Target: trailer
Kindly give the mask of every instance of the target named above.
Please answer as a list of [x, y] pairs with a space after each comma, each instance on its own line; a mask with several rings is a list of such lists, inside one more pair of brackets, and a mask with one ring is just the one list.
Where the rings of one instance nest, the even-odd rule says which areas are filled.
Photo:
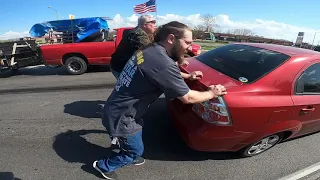
[[[107, 21], [112, 19], [105, 17], [87, 17], [89, 18], [68, 19], [62, 20], [48, 21], [34, 24], [30, 29], [29, 34], [33, 37], [42, 37], [48, 34], [51, 41], [54, 35], [55, 36], [60, 39], [62, 44], [74, 43], [91, 42], [101, 42], [108, 38], [109, 27]], [[53, 44], [52, 42], [48, 44]]]
[[39, 51], [40, 47], [36, 44], [35, 40], [30, 39], [28, 40], [21, 39], [17, 41], [12, 41], [4, 42], [0, 43], [0, 73], [7, 70], [17, 70], [20, 68], [42, 64], [41, 51]]

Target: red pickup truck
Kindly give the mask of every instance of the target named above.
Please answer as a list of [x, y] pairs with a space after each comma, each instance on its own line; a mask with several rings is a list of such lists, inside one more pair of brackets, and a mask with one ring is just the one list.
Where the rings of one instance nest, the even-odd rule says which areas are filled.
[[[64, 65], [66, 69], [69, 73], [74, 75], [78, 75], [82, 74], [86, 72], [89, 65], [109, 65], [110, 63], [111, 56], [115, 51], [116, 48], [121, 41], [123, 32], [127, 30], [132, 29], [132, 27], [125, 28], [121, 28], [117, 29], [116, 39], [114, 41], [96, 42], [84, 42], [80, 43], [60, 44], [42, 45], [40, 48], [42, 56], [42, 59], [45, 65]], [[189, 52], [187, 56], [195, 56], [201, 54], [201, 48], [198, 44], [193, 44], [192, 48], [192, 52]]]

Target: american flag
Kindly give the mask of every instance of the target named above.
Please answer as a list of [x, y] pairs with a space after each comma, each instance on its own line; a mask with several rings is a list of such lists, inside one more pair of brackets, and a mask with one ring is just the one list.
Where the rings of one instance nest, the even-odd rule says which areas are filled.
[[139, 13], [137, 14], [142, 14], [148, 12], [156, 12], [156, 6], [155, 1], [157, 0], [149, 0], [148, 2], [134, 6], [134, 12]]

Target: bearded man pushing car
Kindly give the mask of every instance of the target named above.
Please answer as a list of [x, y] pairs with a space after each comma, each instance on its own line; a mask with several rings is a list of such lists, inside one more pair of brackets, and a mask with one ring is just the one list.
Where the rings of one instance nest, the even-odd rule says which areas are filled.
[[[189, 49], [192, 44], [192, 31], [187, 25], [174, 21], [161, 26], [158, 30], [154, 38], [154, 43], [146, 47], [142, 50], [138, 50], [129, 60], [121, 73], [113, 91], [104, 106], [104, 114], [102, 122], [109, 134], [111, 138], [119, 144], [121, 151], [115, 155], [106, 159], [94, 161], [93, 167], [107, 179], [116, 179], [117, 176], [115, 172], [118, 168], [131, 164], [140, 165], [146, 161], [141, 157], [144, 151], [144, 147], [142, 139], [142, 119], [146, 112], [150, 104], [157, 100], [163, 92], [168, 99], [178, 99], [187, 104], [200, 103], [226, 94], [226, 90], [224, 86], [220, 85], [215, 85], [209, 86], [208, 90], [203, 92], [190, 90], [181, 74], [180, 70], [176, 62], [183, 61], [182, 56]], [[194, 73], [187, 74], [194, 80], [201, 78], [202, 73]]]

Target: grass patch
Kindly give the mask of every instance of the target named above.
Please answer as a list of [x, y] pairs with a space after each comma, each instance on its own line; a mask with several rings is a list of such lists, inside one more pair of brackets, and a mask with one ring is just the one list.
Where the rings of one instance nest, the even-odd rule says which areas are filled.
[[206, 40], [196, 40], [193, 42], [201, 46], [201, 50], [207, 50], [205, 51], [210, 50], [215, 49], [215, 48], [223, 46], [229, 43], [219, 42], [214, 42]]
[[207, 51], [217, 48], [217, 46], [203, 46], [202, 45], [201, 50], [206, 50]]

